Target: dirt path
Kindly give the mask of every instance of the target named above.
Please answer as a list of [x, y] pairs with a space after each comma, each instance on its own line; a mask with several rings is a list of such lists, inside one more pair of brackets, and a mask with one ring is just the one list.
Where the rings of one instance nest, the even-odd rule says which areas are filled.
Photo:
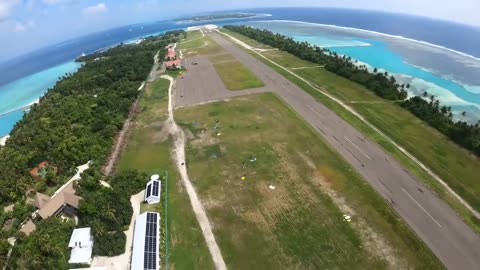
[[113, 174], [115, 168], [118, 160], [122, 152], [126, 145], [127, 136], [132, 126], [132, 120], [138, 107], [138, 98], [132, 106], [128, 117], [122, 129], [115, 140], [115, 144], [113, 150], [110, 155], [108, 161], [103, 170], [105, 176], [109, 176]]
[[160, 77], [170, 81], [169, 94], [169, 103], [168, 108], [169, 116], [167, 122], [170, 131], [174, 138], [174, 150], [176, 163], [183, 183], [189, 196], [192, 207], [202, 230], [203, 235], [205, 239], [213, 261], [217, 270], [226, 270], [227, 268], [222, 256], [220, 249], [217, 244], [209, 221], [205, 210], [189, 178], [186, 167], [184, 164], [185, 160], [185, 136], [183, 130], [178, 127], [174, 120], [173, 113], [173, 106], [172, 89], [174, 81], [172, 77], [164, 75]]
[[[109, 157], [106, 165], [104, 166], [103, 171], [105, 176], [109, 176], [112, 175], [118, 160], [122, 152], [126, 145], [126, 139], [128, 138], [128, 134], [132, 126], [132, 120], [137, 111], [139, 99], [137, 98], [130, 110], [127, 120], [126, 120], [122, 129], [118, 135], [115, 141], [114, 147]], [[159, 52], [158, 50], [154, 56], [154, 63], [147, 79], [147, 80], [142, 83], [138, 90], [140, 91], [143, 89], [147, 82], [151, 82], [155, 80], [157, 76], [157, 72], [158, 66], [160, 62], [159, 57]]]

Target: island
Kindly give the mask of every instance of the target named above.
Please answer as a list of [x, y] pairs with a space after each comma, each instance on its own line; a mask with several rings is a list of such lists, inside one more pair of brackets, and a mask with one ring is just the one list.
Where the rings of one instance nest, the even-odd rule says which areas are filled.
[[186, 17], [174, 20], [176, 22], [182, 23], [197, 22], [227, 19], [239, 19], [256, 17], [257, 15], [258, 14], [250, 13], [217, 13], [215, 14], [200, 15], [198, 16]]

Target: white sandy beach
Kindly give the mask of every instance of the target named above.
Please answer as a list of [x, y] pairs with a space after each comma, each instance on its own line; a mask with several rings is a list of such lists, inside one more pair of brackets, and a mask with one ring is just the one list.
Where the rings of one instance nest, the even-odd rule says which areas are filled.
[[[0, 117], [11, 113], [20, 110], [24, 110], [31, 107], [32, 106], [39, 103], [40, 99], [38, 99], [30, 103], [29, 104], [19, 108], [9, 111], [5, 113], [0, 114]], [[10, 136], [11, 135], [7, 135], [5, 136], [0, 138], [0, 146], [4, 146], [6, 142]]]
[[0, 146], [4, 146], [7, 140], [10, 136], [11, 135], [7, 135], [1, 138], [0, 139]]

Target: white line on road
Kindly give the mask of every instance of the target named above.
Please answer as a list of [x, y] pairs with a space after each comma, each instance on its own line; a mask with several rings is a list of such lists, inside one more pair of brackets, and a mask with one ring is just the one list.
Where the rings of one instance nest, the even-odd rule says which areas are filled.
[[315, 110], [310, 106], [307, 105], [308, 110], [309, 109], [321, 119], [324, 119], [322, 115]]
[[441, 229], [442, 227], [442, 225], [427, 211], [420, 203], [403, 188], [402, 187], [402, 191], [420, 207]]
[[283, 88], [289, 92], [291, 94], [293, 94], [293, 92], [288, 88], [282, 84], [281, 87], [282, 85], [282, 89]]
[[349, 139], [345, 136], [343, 137], [356, 148], [364, 155], [368, 158], [367, 159], [371, 160], [371, 158], [362, 150], [355, 144]]

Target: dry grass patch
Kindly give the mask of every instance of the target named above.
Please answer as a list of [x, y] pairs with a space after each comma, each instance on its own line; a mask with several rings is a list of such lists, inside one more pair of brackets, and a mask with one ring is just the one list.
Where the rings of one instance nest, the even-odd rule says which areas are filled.
[[[421, 243], [412, 232], [398, 229], [390, 220], [397, 222], [398, 218], [391, 212], [382, 212], [389, 206], [355, 173], [293, 112], [285, 106], [272, 94], [259, 94], [227, 101], [180, 109], [176, 113], [176, 118], [197, 137], [189, 141], [187, 152], [189, 174], [202, 201], [206, 202], [209, 218], [214, 227], [214, 233], [228, 267], [232, 269], [366, 269], [386, 269], [398, 264], [394, 261], [407, 262], [409, 266], [426, 269], [439, 268], [437, 259], [421, 244], [412, 248], [411, 243]], [[217, 139], [213, 145], [199, 143], [196, 138], [208, 142], [197, 131], [201, 128], [207, 128], [206, 134]], [[368, 223], [361, 223], [358, 218], [351, 223], [343, 221], [344, 212], [353, 213], [359, 217], [368, 217]], [[220, 157], [212, 159], [212, 152], [222, 152]], [[388, 253], [371, 247], [385, 247]], [[321, 185], [317, 177], [329, 185]], [[221, 132], [222, 136], [216, 136], [217, 130]], [[273, 190], [268, 188], [271, 184], [275, 186]]]

